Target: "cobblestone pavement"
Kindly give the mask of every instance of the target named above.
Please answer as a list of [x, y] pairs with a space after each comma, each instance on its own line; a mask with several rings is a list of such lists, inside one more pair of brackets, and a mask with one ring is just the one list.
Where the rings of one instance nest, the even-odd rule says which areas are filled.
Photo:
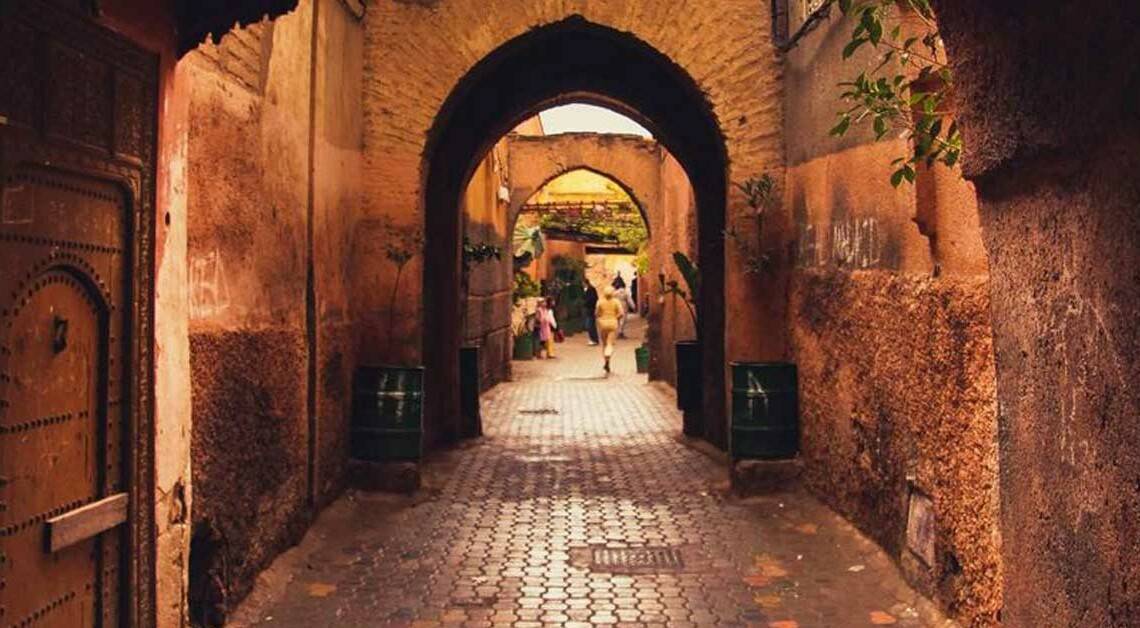
[[[273, 626], [765, 626], [775, 628], [882, 625], [933, 626], [930, 607], [902, 583], [894, 567], [877, 548], [815, 500], [799, 492], [748, 501], [726, 497], [727, 473], [722, 465], [679, 440], [680, 418], [669, 393], [634, 373], [633, 340], [620, 341], [613, 376], [602, 378], [600, 350], [576, 336], [560, 346], [560, 359], [515, 364], [515, 381], [498, 386], [484, 397], [485, 438], [431, 460], [421, 496], [407, 498], [351, 493], [327, 510], [302, 544], [267, 572], [234, 624]], [[643, 551], [626, 557], [625, 565], [604, 566], [596, 561], [623, 557], [602, 549], [659, 548], [677, 553]]]

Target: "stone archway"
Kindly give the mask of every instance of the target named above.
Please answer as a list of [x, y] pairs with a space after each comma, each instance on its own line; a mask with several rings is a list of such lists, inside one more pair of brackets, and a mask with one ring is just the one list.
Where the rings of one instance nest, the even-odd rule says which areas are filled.
[[[425, 425], [431, 443], [445, 442], [454, 439], [458, 409], [453, 393], [458, 376], [456, 361], [460, 338], [446, 323], [457, 319], [459, 308], [459, 198], [479, 158], [505, 130], [544, 107], [571, 99], [601, 101], [645, 123], [685, 165], [694, 188], [700, 210], [700, 242], [698, 259], [704, 274], [700, 302], [708, 305], [701, 320], [701, 335], [706, 343], [705, 416], [724, 418], [724, 310], [716, 307], [724, 288], [723, 232], [727, 191], [727, 156], [722, 134], [705, 98], [686, 73], [662, 54], [630, 36], [576, 17], [519, 36], [487, 57], [462, 80], [442, 108], [429, 137], [426, 156], [425, 216], [426, 240], [424, 266], [424, 327], [423, 358], [431, 374]], [[724, 444], [726, 428], [720, 420], [711, 420], [707, 430], [711, 441]], [[568, 62], [566, 50], [578, 53]]]
[[513, 225], [521, 208], [530, 197], [559, 176], [578, 170], [587, 170], [607, 178], [622, 187], [638, 207], [651, 234], [657, 221], [655, 214], [661, 208], [659, 202], [661, 163], [665, 152], [655, 140], [634, 136], [614, 135], [591, 133], [567, 133], [553, 136], [509, 136], [507, 142], [509, 155], [508, 178], [510, 185], [510, 201], [508, 225]]

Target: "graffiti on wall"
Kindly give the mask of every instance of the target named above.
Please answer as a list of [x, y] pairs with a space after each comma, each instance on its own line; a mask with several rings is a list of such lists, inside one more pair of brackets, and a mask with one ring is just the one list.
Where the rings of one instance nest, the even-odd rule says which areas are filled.
[[797, 254], [797, 265], [801, 267], [819, 267], [833, 265], [841, 268], [856, 269], [866, 269], [880, 267], [883, 261], [882, 256], [885, 236], [878, 220], [872, 217], [846, 218], [827, 225], [818, 225], [805, 222], [798, 223]]
[[190, 262], [190, 303], [191, 317], [195, 319], [205, 318], [217, 315], [225, 311], [230, 306], [230, 294], [221, 255], [217, 250], [194, 258]]

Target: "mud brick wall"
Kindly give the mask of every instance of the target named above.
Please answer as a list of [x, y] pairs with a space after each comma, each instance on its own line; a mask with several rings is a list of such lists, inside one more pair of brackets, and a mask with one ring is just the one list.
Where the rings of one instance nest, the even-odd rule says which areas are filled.
[[1103, 0], [1081, 3], [1015, 1], [998, 6], [974, 0], [934, 2], [951, 61], [955, 64], [966, 147], [963, 169], [977, 183], [983, 234], [991, 268], [1001, 444], [1002, 554], [1005, 560], [1005, 624], [1010, 626], [1079, 625], [1123, 627], [1140, 624], [1140, 455], [1136, 446], [1140, 439], [1140, 324], [1140, 179], [1140, 73], [1134, 61], [1140, 54], [1135, 28], [1140, 21], [1140, 5]]
[[[841, 106], [838, 84], [874, 62], [867, 49], [844, 63], [841, 52], [850, 35], [850, 25], [834, 16], [787, 55], [784, 75], [788, 166], [784, 183], [786, 292], [773, 291], [772, 299], [786, 300], [791, 358], [800, 370], [802, 449], [808, 487], [890, 552], [912, 583], [966, 625], [996, 626], [1002, 606], [998, 479], [997, 411], [988, 268], [973, 187], [958, 172], [941, 166], [920, 172], [915, 185], [890, 186], [891, 160], [908, 152], [907, 142], [889, 137], [880, 142], [860, 128], [837, 140], [828, 133]], [[933, 536], [907, 541], [911, 501], [933, 519]]]
[[[179, 70], [186, 73], [190, 100], [187, 151], [188, 242], [192, 418], [193, 528], [190, 552], [190, 599], [199, 621], [214, 625], [247, 594], [259, 572], [281, 551], [298, 541], [318, 508], [338, 495], [345, 482], [351, 378], [356, 361], [347, 291], [349, 237], [358, 214], [361, 118], [360, 91], [361, 64], [348, 62], [363, 46], [362, 29], [337, 1], [319, 0], [316, 12], [311, 2], [279, 20], [236, 30], [216, 45], [207, 43], [183, 60]], [[313, 34], [321, 36], [313, 58]]]

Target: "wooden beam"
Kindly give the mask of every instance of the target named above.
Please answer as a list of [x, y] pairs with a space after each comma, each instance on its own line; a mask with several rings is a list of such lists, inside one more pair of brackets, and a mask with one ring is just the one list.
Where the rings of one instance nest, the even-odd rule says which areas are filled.
[[129, 498], [128, 493], [119, 493], [73, 510], [46, 521], [47, 550], [52, 553], [98, 535], [127, 521]]

